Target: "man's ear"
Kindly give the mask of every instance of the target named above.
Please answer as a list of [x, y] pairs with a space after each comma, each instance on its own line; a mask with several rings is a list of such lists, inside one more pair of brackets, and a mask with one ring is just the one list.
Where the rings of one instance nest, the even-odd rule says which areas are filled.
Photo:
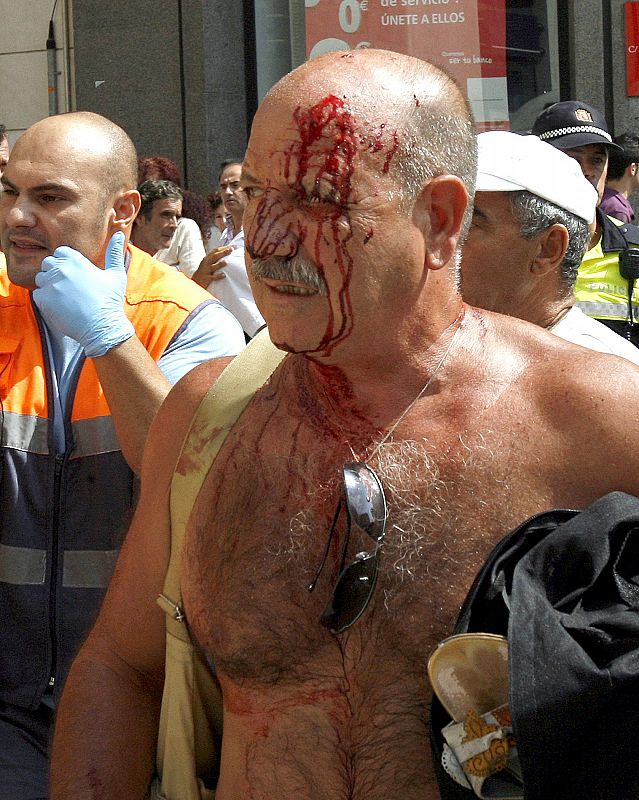
[[129, 232], [138, 214], [140, 208], [141, 202], [140, 194], [137, 190], [133, 189], [121, 192], [116, 197], [113, 206], [112, 226], [114, 230], [120, 230], [126, 233]]
[[426, 254], [425, 267], [433, 270], [440, 269], [448, 264], [452, 259], [456, 250], [465, 213], [468, 203], [468, 192], [462, 180], [456, 176], [442, 175], [430, 179], [422, 188], [416, 200], [413, 211], [413, 221], [424, 233]]
[[568, 231], [564, 225], [557, 223], [547, 228], [539, 235], [537, 251], [530, 268], [532, 274], [538, 276], [544, 275], [554, 271], [558, 271], [561, 264], [565, 256], [569, 242], [569, 236]]

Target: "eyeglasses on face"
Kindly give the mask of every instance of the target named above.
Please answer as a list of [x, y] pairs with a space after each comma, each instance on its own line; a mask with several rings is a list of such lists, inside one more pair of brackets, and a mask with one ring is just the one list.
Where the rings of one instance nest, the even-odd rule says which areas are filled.
[[[312, 581], [308, 587], [309, 592], [313, 591], [326, 562], [330, 546], [342, 509], [346, 509], [347, 525], [341, 555], [339, 573], [328, 604], [320, 619], [321, 623], [334, 633], [341, 633], [354, 624], [368, 607], [376, 586], [379, 567], [380, 554], [385, 534], [387, 515], [387, 505], [382, 485], [377, 475], [369, 466], [361, 462], [347, 462], [342, 469], [342, 492], [335, 511], [321, 562]], [[345, 567], [345, 561], [353, 523], [374, 541], [373, 551], [357, 553], [353, 561]]]

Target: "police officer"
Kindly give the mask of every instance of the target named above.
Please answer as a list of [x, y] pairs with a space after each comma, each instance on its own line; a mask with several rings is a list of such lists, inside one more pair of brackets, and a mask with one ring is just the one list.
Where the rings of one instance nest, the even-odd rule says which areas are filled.
[[[597, 207], [596, 221], [591, 235], [590, 246], [580, 266], [575, 287], [576, 304], [588, 315], [597, 319], [639, 346], [639, 294], [635, 288], [635, 278], [639, 276], [639, 251], [633, 252], [639, 244], [639, 228], [609, 218]], [[580, 101], [558, 102], [544, 110], [535, 121], [531, 132], [578, 161], [584, 175], [597, 190], [601, 204], [605, 186], [609, 151], [622, 149], [614, 143], [602, 113], [595, 108]]]

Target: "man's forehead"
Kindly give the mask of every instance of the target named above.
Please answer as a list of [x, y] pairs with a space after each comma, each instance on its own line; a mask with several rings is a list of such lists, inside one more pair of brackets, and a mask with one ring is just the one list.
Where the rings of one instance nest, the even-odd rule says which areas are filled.
[[315, 103], [279, 102], [265, 105], [260, 116], [255, 119], [244, 164], [251, 173], [256, 162], [263, 163], [270, 174], [312, 171], [317, 168], [331, 175], [350, 174], [370, 156], [377, 158], [379, 171], [387, 172], [399, 146], [400, 134], [390, 115], [383, 119], [375, 119], [374, 114], [365, 114], [354, 111], [348, 95], [324, 94]]
[[60, 163], [51, 159], [35, 160], [28, 158], [28, 154], [19, 154], [14, 150], [11, 154], [8, 162], [4, 170], [3, 181], [21, 189], [62, 190], [74, 193], [79, 193], [85, 191], [88, 185], [97, 184], [96, 176], [87, 171], [78, 170], [78, 164]]
[[[76, 163], [84, 171], [98, 172], [106, 168], [112, 154], [110, 144], [99, 133], [81, 125], [62, 124], [55, 118], [48, 118], [29, 129], [18, 139], [10, 156], [59, 166], [63, 169], [71, 170]], [[44, 124], [50, 120], [57, 124]]]
[[608, 149], [603, 143], [591, 143], [564, 150], [567, 155], [580, 155], [584, 156], [601, 155], [608, 156]]
[[75, 147], [72, 142], [67, 146], [49, 146], [46, 138], [22, 136], [16, 143], [11, 152], [7, 169], [20, 180], [28, 178], [30, 182], [55, 183], [66, 184], [70, 187], [75, 186], [104, 185], [104, 176], [108, 169], [108, 163], [98, 151], [92, 151], [84, 147]]
[[229, 178], [239, 177], [241, 173], [242, 169], [242, 165], [238, 163], [234, 163], [224, 167], [220, 175], [220, 180], [223, 180]]
[[23, 189], [63, 190], [71, 192], [80, 191], [80, 186], [78, 181], [64, 169], [48, 161], [33, 161], [27, 158], [21, 157], [14, 150], [11, 154], [8, 162], [4, 169], [2, 180], [4, 184], [9, 184], [13, 187]]
[[161, 213], [165, 211], [172, 211], [170, 212], [181, 211], [182, 205], [182, 200], [178, 198], [160, 198], [154, 202], [153, 207], [154, 211], [157, 211]]

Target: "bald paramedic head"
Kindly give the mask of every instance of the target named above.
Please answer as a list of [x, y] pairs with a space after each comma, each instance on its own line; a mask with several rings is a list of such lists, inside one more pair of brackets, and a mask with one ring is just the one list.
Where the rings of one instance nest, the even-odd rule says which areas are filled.
[[[440, 271], [454, 282], [454, 270], [443, 270], [453, 264], [458, 243], [468, 222], [468, 198], [474, 187], [476, 150], [468, 106], [454, 82], [436, 67], [409, 56], [377, 50], [359, 50], [326, 55], [308, 62], [282, 79], [266, 97], [256, 115], [243, 167], [243, 183], [247, 198], [244, 223], [246, 246], [250, 256], [253, 293], [275, 343], [294, 352], [326, 352], [347, 342], [379, 333], [380, 314], [396, 317], [398, 325], [408, 325], [409, 314], [430, 312], [419, 300], [428, 276]], [[297, 295], [295, 302], [284, 303], [284, 295]]]
[[524, 136], [502, 131], [491, 131], [478, 135], [479, 157], [472, 226], [462, 252], [461, 282], [463, 298], [472, 305], [523, 319], [545, 327], [550, 326], [573, 302], [572, 291], [578, 268], [588, 243], [588, 226], [594, 218], [598, 193], [584, 176], [577, 162], [557, 149], [533, 136]]
[[136, 189], [137, 163], [134, 145], [122, 129], [102, 116], [87, 111], [48, 117], [33, 125], [16, 141], [2, 179], [3, 191], [0, 200], [0, 240], [7, 259], [9, 276], [14, 283], [31, 289], [43, 259], [64, 244], [78, 250], [96, 265], [103, 266], [106, 247], [113, 233], [120, 230], [128, 237], [140, 204], [139, 194]]

